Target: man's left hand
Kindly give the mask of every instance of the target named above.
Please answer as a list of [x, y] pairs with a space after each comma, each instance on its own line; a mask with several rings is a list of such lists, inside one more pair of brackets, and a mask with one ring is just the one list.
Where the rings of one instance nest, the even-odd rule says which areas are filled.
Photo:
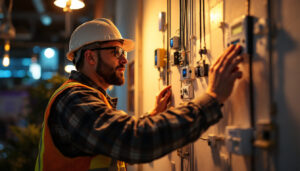
[[169, 103], [170, 103], [171, 99], [171, 86], [168, 86], [164, 88], [159, 94], [156, 98], [155, 108], [154, 108], [150, 114], [150, 116], [153, 116], [166, 110]]

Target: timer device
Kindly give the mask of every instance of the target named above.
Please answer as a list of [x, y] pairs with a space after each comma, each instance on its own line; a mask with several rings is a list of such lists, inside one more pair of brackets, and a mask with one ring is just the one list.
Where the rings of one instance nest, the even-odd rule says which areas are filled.
[[252, 53], [253, 49], [253, 26], [254, 18], [251, 16], [244, 16], [235, 20], [231, 23], [230, 22], [229, 27], [227, 41], [227, 47], [231, 45], [232, 44], [238, 44], [242, 46], [242, 52], [240, 53]]

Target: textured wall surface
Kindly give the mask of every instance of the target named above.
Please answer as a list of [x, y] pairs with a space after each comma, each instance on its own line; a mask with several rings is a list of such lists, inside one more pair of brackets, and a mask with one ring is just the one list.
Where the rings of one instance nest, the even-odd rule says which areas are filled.
[[[251, 125], [249, 84], [250, 80], [249, 73], [249, 60], [246, 59], [240, 67], [244, 74], [242, 79], [236, 82], [232, 95], [222, 108], [224, 116], [221, 121], [207, 130], [201, 137], [206, 139], [209, 134], [224, 136], [226, 126], [250, 127], [262, 122], [274, 122], [277, 126], [277, 144], [276, 149], [269, 153], [264, 150], [256, 149], [253, 154], [255, 160], [251, 163], [251, 156], [243, 156], [229, 153], [225, 147], [224, 142], [220, 142], [216, 147], [209, 147], [206, 141], [200, 139], [187, 147], [191, 155], [188, 159], [181, 161], [176, 151], [160, 159], [150, 163], [141, 165], [140, 169], [147, 171], [154, 170], [181, 170], [181, 162], [184, 170], [233, 170], [237, 171], [256, 170], [299, 170], [300, 140], [299, 136], [300, 124], [299, 86], [300, 80], [297, 69], [300, 62], [300, 52], [299, 47], [300, 36], [299, 32], [300, 26], [297, 12], [300, 5], [300, 1], [292, 0], [276, 0], [271, 3], [272, 20], [276, 29], [271, 40], [268, 45], [267, 18], [267, 0], [250, 0], [250, 14], [257, 18], [255, 27], [253, 65], [253, 101], [254, 125]], [[136, 82], [141, 83], [142, 87], [138, 95], [143, 101], [141, 108], [145, 113], [154, 107], [155, 96], [166, 84], [160, 79], [158, 70], [154, 66], [154, 49], [166, 47], [168, 42], [165, 34], [158, 31], [158, 14], [162, 11], [167, 12], [167, 0], [144, 0], [139, 8], [141, 12], [137, 18], [141, 18], [142, 24], [140, 32], [142, 36], [142, 45], [138, 47], [141, 55], [135, 58], [142, 58], [140, 65], [143, 72]], [[207, 63], [213, 64], [226, 47], [228, 28], [220, 29], [220, 21], [227, 25], [234, 21], [247, 13], [246, 0], [205, 0], [205, 10], [206, 46], [209, 53], [205, 56]], [[188, 17], [192, 17], [189, 10], [194, 9], [193, 20], [187, 27], [196, 39], [188, 42], [189, 51], [190, 65], [195, 66], [200, 59], [199, 50], [199, 1], [195, 0], [193, 6], [188, 8]], [[180, 80], [180, 68], [176, 66], [170, 66], [170, 81], [173, 93], [173, 105], [177, 106], [184, 101], [180, 97], [180, 89], [183, 84]], [[179, 35], [179, 0], [171, 0], [171, 36]], [[197, 78], [192, 81], [195, 97], [203, 93], [207, 85], [207, 78]], [[129, 23], [134, 24], [135, 22], [129, 19], [121, 20], [127, 12], [120, 12], [117, 16], [117, 21], [130, 36], [130, 27], [124, 28]], [[273, 47], [271, 57], [268, 50], [269, 46]], [[120, 4], [118, 9], [129, 4]], [[136, 13], [131, 11], [128, 16]], [[175, 51], [171, 50], [171, 55]]]

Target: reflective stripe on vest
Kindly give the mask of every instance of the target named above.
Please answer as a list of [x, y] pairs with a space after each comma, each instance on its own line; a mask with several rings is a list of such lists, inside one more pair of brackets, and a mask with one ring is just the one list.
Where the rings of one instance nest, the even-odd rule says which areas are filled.
[[56, 90], [50, 99], [45, 112], [43, 127], [39, 147], [39, 153], [36, 160], [35, 171], [57, 171], [61, 170], [68, 171], [68, 170], [73, 171], [85, 171], [89, 170], [94, 171], [104, 171], [113, 170], [126, 171], [126, 166], [124, 162], [120, 161], [115, 162], [109, 157], [102, 155], [91, 156], [70, 158], [63, 155], [55, 146], [52, 139], [48, 125], [48, 120], [50, 113], [50, 109], [57, 96], [61, 93], [68, 88], [79, 86], [88, 88], [96, 91], [103, 100], [108, 107], [112, 108], [107, 99], [100, 91], [96, 89], [80, 83], [70, 80], [68, 80], [61, 86]]

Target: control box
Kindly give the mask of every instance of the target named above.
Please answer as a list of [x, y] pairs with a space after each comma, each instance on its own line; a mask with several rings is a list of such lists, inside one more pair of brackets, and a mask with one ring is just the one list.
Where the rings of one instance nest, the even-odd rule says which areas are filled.
[[251, 16], [244, 16], [242, 17], [237, 19], [233, 22], [229, 24], [229, 29], [227, 35], [227, 46], [229, 46], [232, 44], [238, 44], [242, 46], [242, 52], [240, 53], [248, 53], [248, 54], [252, 53], [253, 49], [253, 26], [254, 18]]
[[187, 85], [182, 86], [181, 91], [180, 89], [181, 99], [190, 99], [194, 98], [194, 92], [193, 88], [191, 84], [187, 84]]
[[196, 77], [207, 77], [209, 72], [209, 64], [206, 63], [204, 59], [195, 69], [195, 73]]
[[154, 61], [155, 67], [164, 67], [166, 64], [165, 58], [166, 52], [166, 50], [162, 48], [157, 48], [159, 49], [155, 49], [155, 57]]
[[225, 141], [228, 152], [234, 153], [240, 155], [251, 155], [252, 153], [252, 147], [253, 133], [253, 129], [251, 128], [244, 128], [233, 126], [227, 126], [226, 129], [226, 137]]
[[173, 65], [180, 65], [181, 61], [181, 55], [179, 51], [175, 51], [173, 55]]
[[194, 67], [187, 66], [183, 66], [182, 68], [181, 66], [180, 73], [180, 79], [181, 81], [186, 80], [191, 80], [195, 79], [195, 71]]

